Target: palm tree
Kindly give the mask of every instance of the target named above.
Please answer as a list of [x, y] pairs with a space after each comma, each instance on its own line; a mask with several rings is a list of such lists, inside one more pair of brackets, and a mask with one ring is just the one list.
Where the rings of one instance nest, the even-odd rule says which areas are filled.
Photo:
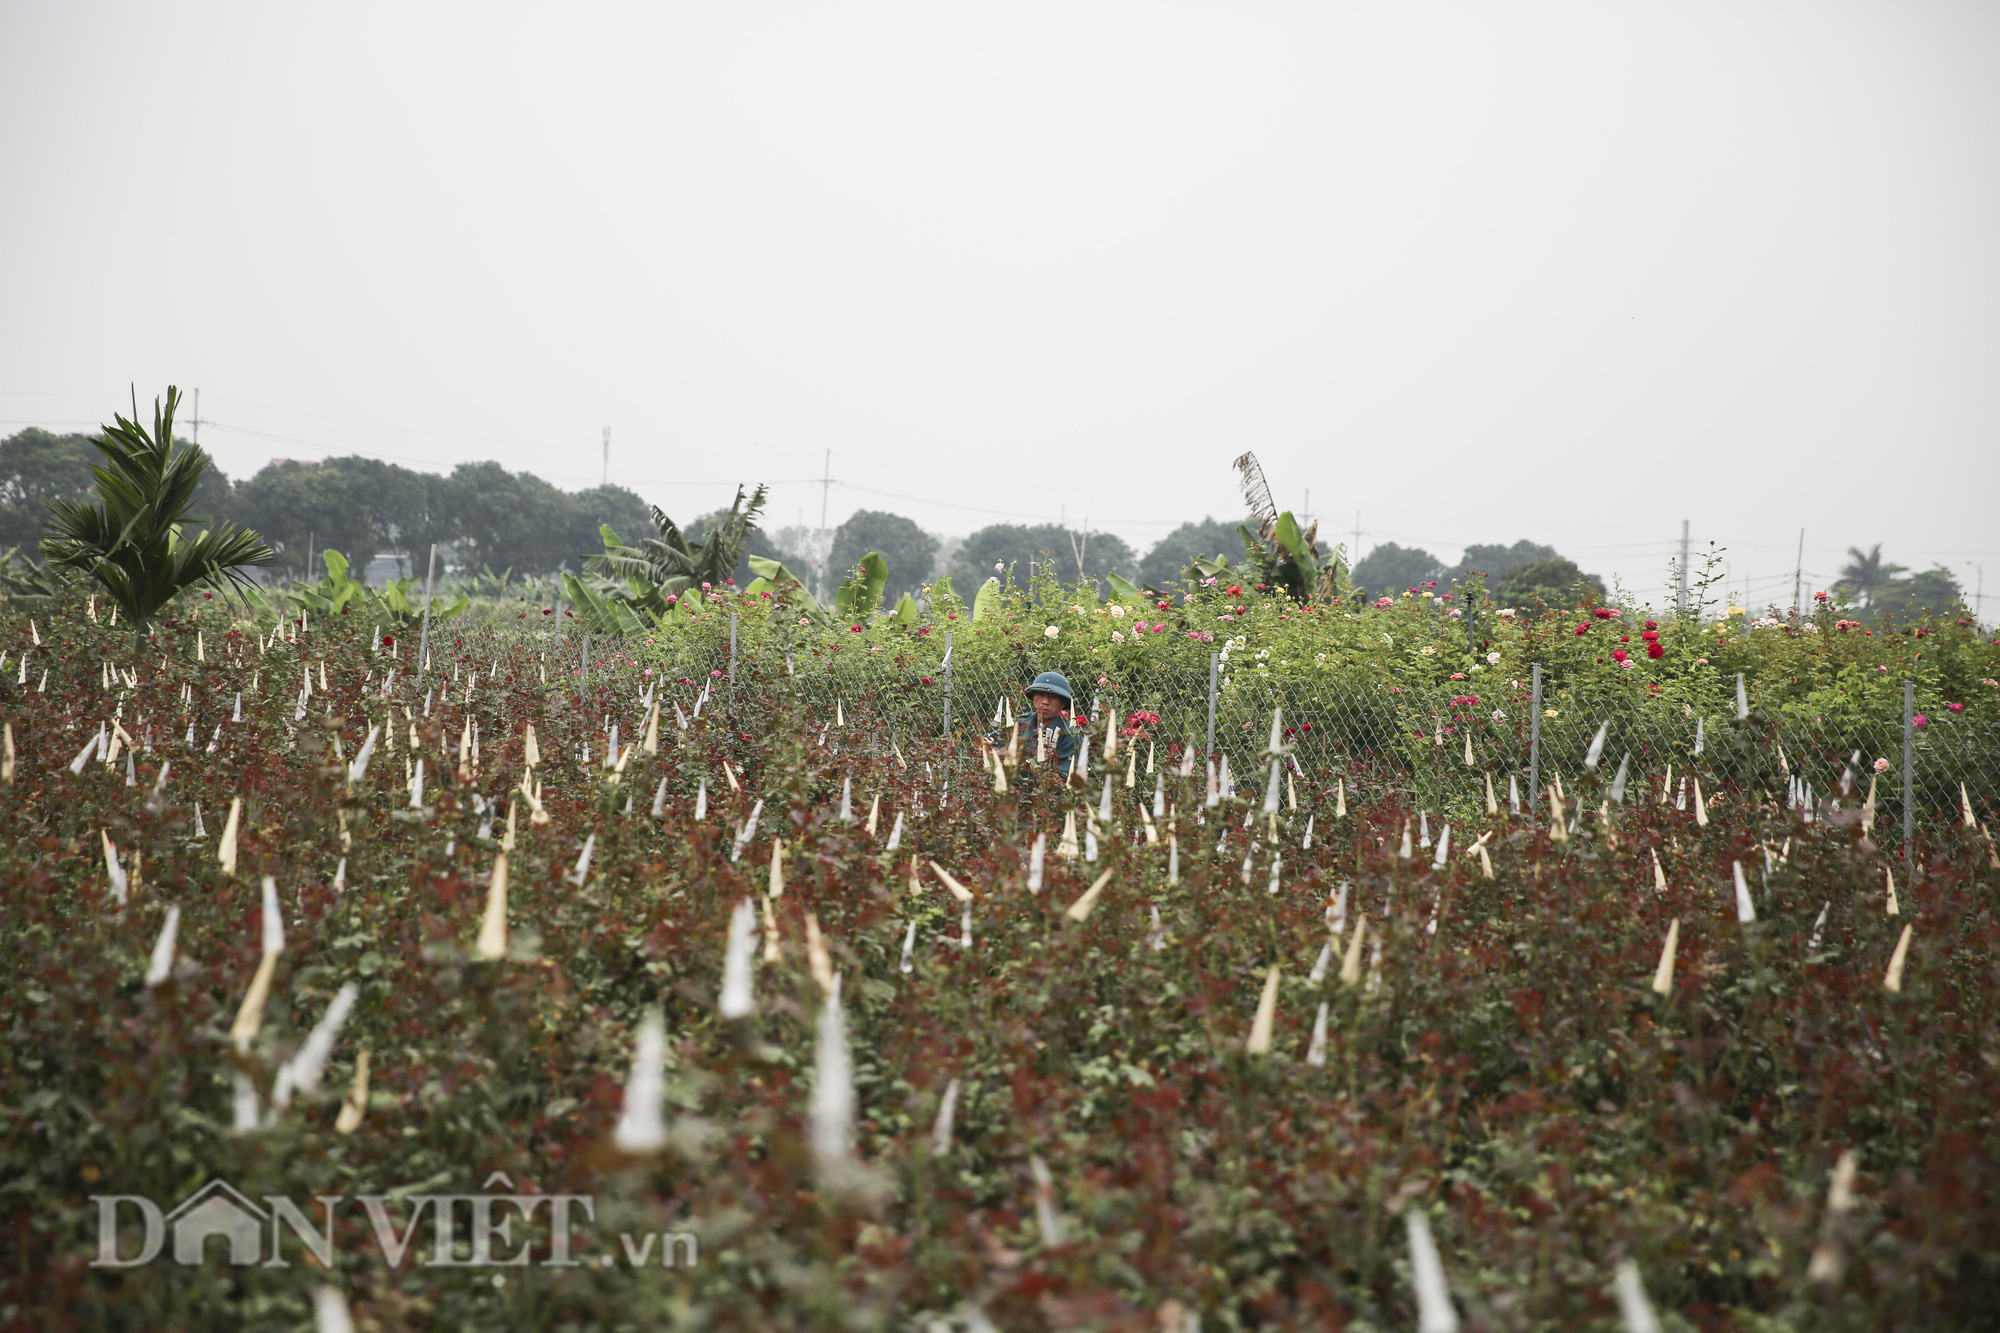
[[1907, 567], [1884, 562], [1881, 555], [1881, 544], [1877, 542], [1865, 556], [1857, 547], [1849, 547], [1850, 562], [1841, 570], [1840, 578], [1849, 585], [1871, 605], [1876, 601], [1876, 594], [1894, 582], [1895, 576], [1907, 572]]
[[199, 482], [212, 460], [197, 445], [173, 439], [173, 421], [180, 397], [177, 387], [168, 386], [164, 410], [156, 398], [154, 427], [150, 433], [136, 420], [122, 417], [91, 442], [106, 458], [94, 467], [98, 501], [63, 499], [52, 502], [43, 520], [42, 554], [52, 564], [92, 577], [131, 622], [140, 642], [151, 619], [179, 593], [197, 584], [247, 583], [242, 567], [274, 565], [277, 555], [259, 535], [225, 521], [214, 522], [190, 537], [182, 533], [182, 523], [201, 521], [187, 517]]

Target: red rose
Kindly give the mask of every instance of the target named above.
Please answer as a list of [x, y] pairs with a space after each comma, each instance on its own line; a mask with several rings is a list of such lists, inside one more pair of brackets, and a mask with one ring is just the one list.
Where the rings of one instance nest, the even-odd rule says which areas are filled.
[[1236, 597], [1241, 595], [1242, 590], [1240, 585], [1236, 585], [1226, 589], [1226, 595], [1230, 597]]
[[1646, 651], [1648, 658], [1658, 660], [1664, 657], [1664, 646], [1656, 641], [1652, 641], [1647, 644]]
[[1617, 662], [1622, 663], [1628, 660], [1629, 655], [1625, 649], [1621, 648], [1613, 650], [1612, 655], [1613, 660]]
[[1649, 631], [1656, 631], [1658, 628], [1657, 623], [1651, 620], [1645, 621], [1645, 629]]
[[1607, 607], [1599, 607], [1593, 609], [1591, 614], [1597, 618], [1606, 619], [1612, 618], [1614, 614], [1613, 610]]
[[1586, 636], [1589, 630], [1589, 626], [1587, 622], [1581, 623], [1576, 626], [1575, 632], [1578, 637]]

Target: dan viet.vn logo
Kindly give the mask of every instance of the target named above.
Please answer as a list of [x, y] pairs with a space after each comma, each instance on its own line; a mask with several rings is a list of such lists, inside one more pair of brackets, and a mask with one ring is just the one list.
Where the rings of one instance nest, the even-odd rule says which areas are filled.
[[[161, 1261], [197, 1267], [213, 1256], [235, 1266], [288, 1267], [287, 1253], [309, 1252], [321, 1268], [332, 1268], [343, 1214], [366, 1222], [363, 1234], [390, 1267], [580, 1267], [585, 1261], [572, 1254], [580, 1226], [596, 1221], [595, 1196], [576, 1194], [513, 1194], [512, 1180], [498, 1171], [487, 1178], [484, 1194], [394, 1193], [376, 1195], [314, 1195], [302, 1203], [284, 1195], [250, 1196], [216, 1177], [168, 1208], [143, 1195], [92, 1195], [99, 1214], [94, 1268], [133, 1268]], [[617, 1235], [624, 1262], [631, 1266], [691, 1266], [698, 1261], [698, 1240], [692, 1231]], [[619, 1259], [608, 1251], [594, 1262], [609, 1267]]]

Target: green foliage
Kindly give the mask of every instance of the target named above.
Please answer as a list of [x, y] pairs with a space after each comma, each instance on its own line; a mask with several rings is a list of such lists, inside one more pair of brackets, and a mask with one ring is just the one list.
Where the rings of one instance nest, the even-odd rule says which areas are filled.
[[993, 618], [1001, 603], [1002, 586], [997, 578], [990, 578], [980, 584], [972, 605], [971, 617], [975, 623]]
[[976, 587], [995, 572], [994, 566], [1011, 567], [1013, 579], [1026, 583], [1031, 560], [1040, 571], [1065, 579], [1086, 577], [1101, 590], [1103, 577], [1108, 571], [1131, 575], [1139, 564], [1127, 544], [1114, 534], [1102, 532], [1083, 533], [1055, 524], [1032, 525], [996, 524], [979, 530], [967, 537], [954, 560], [951, 572], [957, 584]]
[[1365, 597], [1398, 596], [1408, 588], [1441, 578], [1443, 571], [1442, 563], [1429, 552], [1420, 548], [1405, 548], [1394, 542], [1383, 542], [1353, 565], [1352, 577], [1354, 585]]
[[1461, 560], [1440, 576], [1440, 582], [1448, 583], [1466, 580], [1475, 571], [1485, 576], [1486, 586], [1495, 587], [1501, 577], [1518, 566], [1538, 560], [1561, 559], [1554, 547], [1531, 542], [1524, 539], [1509, 546], [1494, 544], [1473, 544], [1466, 547]]
[[1849, 561], [1842, 569], [1840, 579], [1866, 604], [1872, 604], [1877, 594], [1894, 582], [1897, 576], [1907, 572], [1907, 567], [1885, 561], [1882, 556], [1880, 543], [1875, 543], [1865, 555], [1857, 546], [1848, 548]]
[[[589, 574], [583, 580], [564, 578], [574, 600], [577, 588], [587, 590], [592, 596], [578, 604], [579, 613], [591, 619], [598, 632], [613, 632], [614, 627], [654, 623], [700, 583], [721, 589], [732, 576], [765, 502], [767, 488], [760, 484], [747, 500], [741, 487], [722, 520], [712, 523], [699, 545], [692, 544], [670, 517], [656, 507], [650, 511], [657, 533], [628, 546], [608, 523], [600, 529], [604, 551], [583, 561]], [[613, 604], [625, 608], [625, 612], [598, 611]]]
[[68, 586], [56, 570], [47, 565], [38, 565], [16, 546], [0, 550], [0, 601], [31, 609], [44, 609], [52, 605]]
[[86, 500], [94, 493], [95, 480], [91, 467], [96, 455], [86, 434], [57, 434], [31, 427], [0, 441], [0, 546], [25, 546], [39, 541], [41, 519], [49, 503], [57, 499]]
[[880, 553], [892, 572], [887, 594], [913, 593], [927, 583], [936, 560], [938, 541], [907, 517], [880, 511], [858, 510], [834, 531], [828, 568], [844, 573], [850, 570], [869, 552]]
[[1950, 615], [1961, 609], [1965, 602], [1963, 590], [1947, 568], [1939, 565], [1891, 582], [1872, 600], [1870, 610], [1878, 616], [1892, 616], [1901, 621], [1915, 620], [1925, 615]]
[[879, 552], [868, 552], [855, 564], [853, 576], [835, 591], [834, 608], [838, 616], [849, 619], [865, 618], [871, 615], [880, 607], [889, 576], [889, 566]]
[[1582, 573], [1574, 562], [1559, 557], [1552, 559], [1538, 559], [1510, 568], [1494, 587], [1495, 600], [1502, 606], [1525, 606], [1537, 601], [1552, 607], [1567, 607], [1577, 605], [1580, 599], [1601, 603], [1607, 594], [1603, 584], [1596, 576]]
[[614, 592], [608, 595], [597, 586], [566, 573], [562, 577], [563, 586], [577, 613], [591, 632], [601, 634], [621, 634], [642, 632], [653, 627], [657, 622], [655, 616], [642, 613], [632, 601], [620, 598]]
[[[302, 610], [322, 619], [358, 609], [381, 630], [394, 633], [416, 628], [424, 618], [424, 594], [421, 581], [411, 575], [388, 582], [378, 591], [351, 577], [349, 560], [339, 551], [329, 550], [320, 553], [327, 574], [314, 584], [298, 581], [278, 588], [245, 588], [244, 597], [263, 617]], [[450, 620], [466, 612], [471, 604], [470, 597], [462, 593], [451, 600], [432, 594], [431, 619], [434, 624]]]
[[275, 555], [259, 535], [221, 521], [189, 537], [181, 532], [210, 459], [198, 446], [173, 440], [172, 426], [179, 399], [177, 387], [168, 387], [164, 409], [156, 400], [153, 430], [122, 416], [93, 442], [105, 459], [91, 469], [97, 480], [98, 502], [59, 498], [48, 506], [42, 552], [51, 563], [77, 571], [98, 583], [138, 632], [179, 593], [198, 584], [247, 583], [242, 568], [273, 564]]
[[1184, 523], [1154, 544], [1136, 569], [1137, 582], [1147, 586], [1162, 589], [1184, 578], [1196, 557], [1215, 558], [1240, 549], [1239, 526], [1204, 517], [1201, 521]]
[[1290, 511], [1282, 512], [1274, 520], [1271, 538], [1262, 541], [1244, 524], [1237, 530], [1244, 550], [1244, 564], [1236, 567], [1221, 555], [1212, 560], [1196, 557], [1190, 572], [1203, 578], [1221, 578], [1226, 573], [1235, 579], [1275, 591], [1302, 603], [1315, 598], [1326, 601], [1346, 595], [1347, 575], [1340, 553], [1334, 553], [1332, 559], [1322, 564], [1316, 541], [1316, 527], [1302, 532]]

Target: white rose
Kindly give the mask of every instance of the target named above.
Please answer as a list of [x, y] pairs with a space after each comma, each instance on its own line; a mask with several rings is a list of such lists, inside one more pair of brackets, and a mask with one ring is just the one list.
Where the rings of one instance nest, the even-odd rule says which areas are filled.
[[1115, 618], [1123, 618], [1126, 614], [1126, 609], [1121, 605], [1114, 604], [1109, 609], [1111, 615]]
[[1501, 654], [1497, 651], [1490, 651], [1486, 656], [1486, 661], [1490, 664], [1497, 665], [1501, 659]]
[[1044, 632], [1045, 638], [1054, 639], [1059, 635], [1059, 627], [1053, 624], [1046, 626]]

